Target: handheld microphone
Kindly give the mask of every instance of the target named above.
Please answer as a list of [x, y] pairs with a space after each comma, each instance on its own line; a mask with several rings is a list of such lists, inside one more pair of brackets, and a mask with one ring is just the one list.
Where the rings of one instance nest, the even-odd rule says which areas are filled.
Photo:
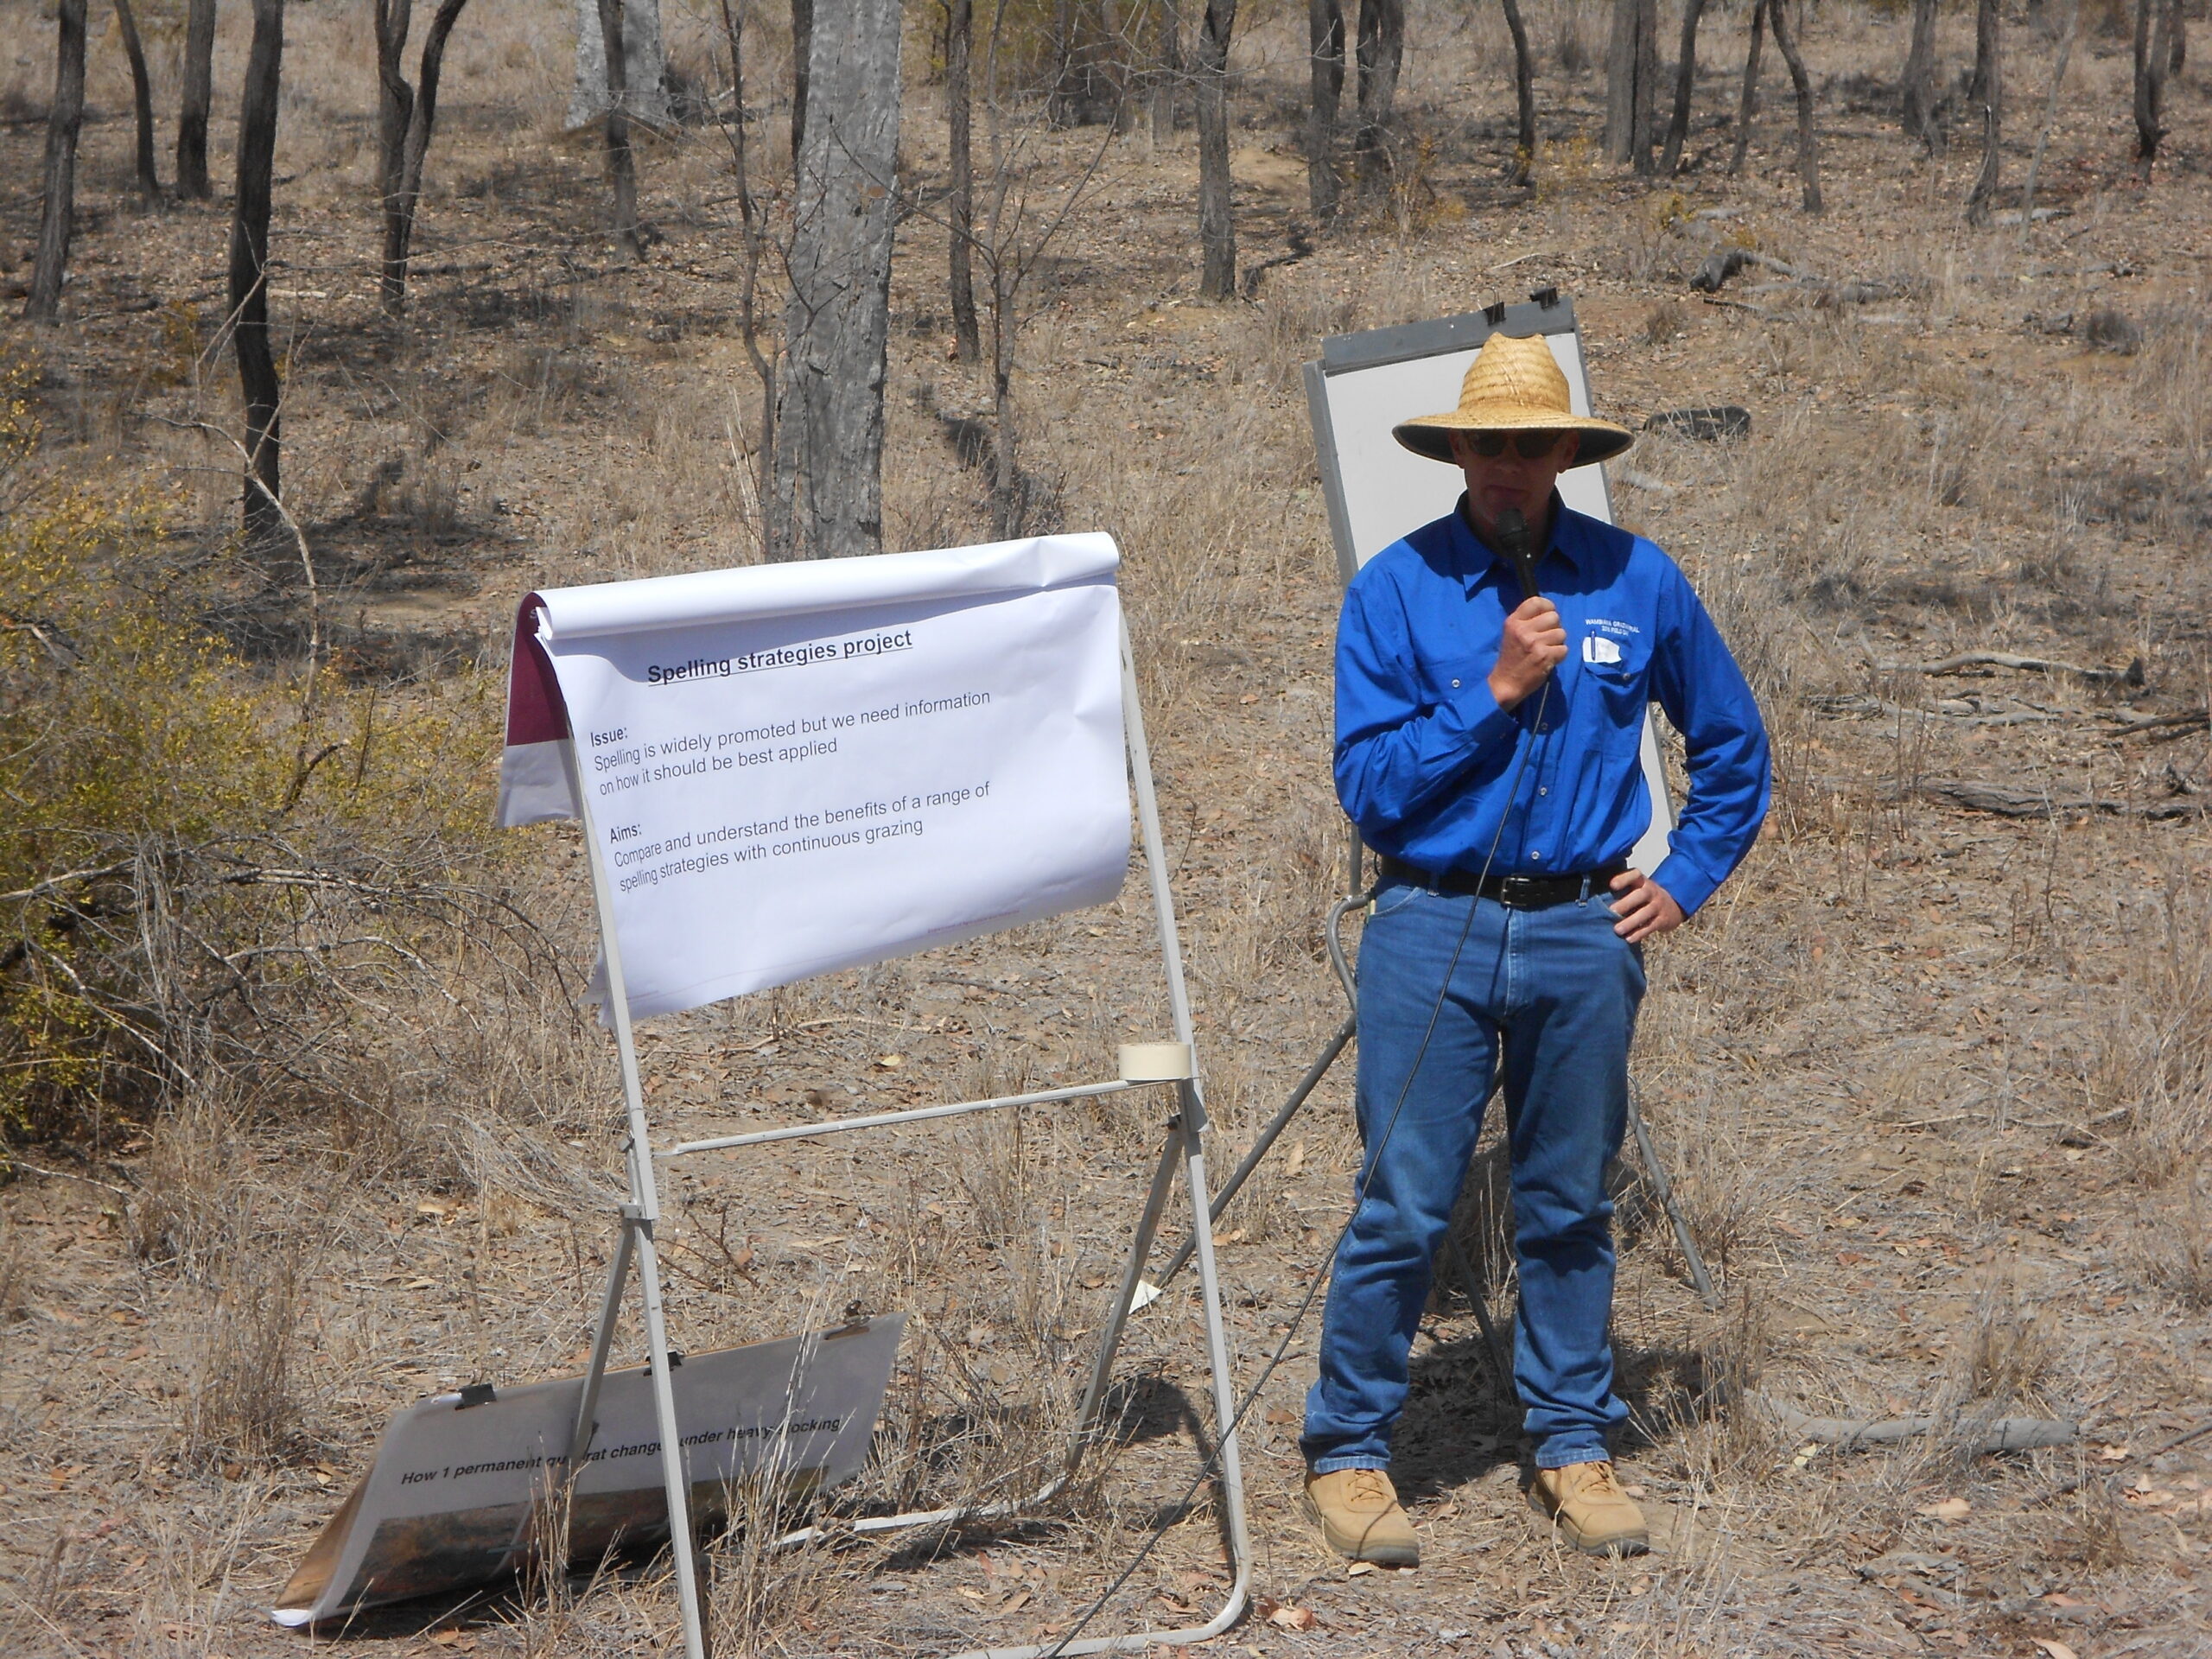
[[1518, 510], [1508, 507], [1498, 514], [1496, 525], [1503, 550], [1514, 562], [1526, 597], [1536, 597], [1539, 592], [1535, 572], [1536, 558], [1524, 517]]

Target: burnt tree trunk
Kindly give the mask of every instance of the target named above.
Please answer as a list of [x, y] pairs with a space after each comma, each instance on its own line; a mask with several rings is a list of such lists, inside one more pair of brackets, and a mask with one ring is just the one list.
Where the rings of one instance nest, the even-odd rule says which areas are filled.
[[1638, 174], [1649, 174], [1654, 167], [1651, 146], [1657, 90], [1657, 0], [1615, 0], [1607, 60], [1607, 99], [1604, 143], [1605, 158], [1616, 164], [1629, 162]]
[[949, 295], [957, 360], [974, 364], [980, 356], [980, 339], [972, 274], [974, 209], [971, 68], [973, 31], [973, 0], [949, 0], [946, 54], [946, 93], [950, 188], [948, 204], [950, 223]]
[[1980, 167], [1967, 202], [1967, 218], [1976, 226], [1986, 223], [1999, 181], [2001, 168], [2002, 79], [1999, 0], [1978, 0], [1976, 21], [1976, 59], [1968, 98], [1980, 108], [1983, 149]]
[[412, 238], [420, 197], [425, 157], [433, 136], [443, 57], [450, 35], [467, 0], [441, 0], [424, 43], [401, 148], [395, 195], [387, 213], [386, 238], [381, 284], [385, 309], [396, 315], [404, 307]]
[[[1767, 0], [1776, 45], [1784, 59], [1796, 97], [1798, 135], [1797, 161], [1802, 184], [1802, 208], [1808, 213], [1820, 214], [1824, 207], [1820, 181], [1814, 115], [1814, 92], [1788, 16], [1789, 0]], [[1985, 0], [1993, 7], [1997, 0]]]
[[1767, 0], [1752, 0], [1749, 21], [1750, 33], [1729, 172], [1730, 176], [1740, 175], [1745, 164], [1753, 118], [1758, 106], [1758, 87]]
[[899, 10], [898, 0], [822, 0], [811, 40], [806, 140], [793, 180], [794, 219], [771, 509], [770, 556], [785, 559], [875, 553], [881, 548], [881, 454], [899, 104]]
[[253, 0], [253, 29], [240, 105], [234, 203], [228, 257], [228, 298], [233, 342], [245, 406], [247, 474], [243, 488], [243, 521], [248, 541], [264, 549], [282, 536], [280, 418], [281, 389], [270, 340], [267, 275], [275, 147], [278, 123], [285, 0]]
[[2137, 132], [2136, 160], [2139, 179], [2149, 181], [2165, 130], [2163, 125], [2165, 85], [2175, 58], [2178, 0], [2137, 0], [2133, 42], [2133, 111]]
[[604, 131], [604, 144], [613, 197], [613, 234], [619, 248], [632, 261], [642, 261], [643, 252], [638, 232], [637, 197], [634, 155], [631, 143], [626, 57], [623, 16], [624, 0], [597, 0], [608, 95]]
[[159, 201], [161, 193], [155, 160], [154, 118], [149, 76], [131, 0], [115, 0], [115, 8], [132, 79], [135, 128], [135, 166], [137, 186], [144, 200], [150, 204]]
[[1910, 43], [1901, 78], [1901, 123], [1906, 135], [1923, 143], [1932, 154], [1943, 149], [1944, 135], [1937, 113], [1936, 40], [1940, 0], [1914, 0]]
[[1309, 115], [1306, 137], [1310, 207], [1317, 220], [1325, 222], [1334, 217], [1338, 208], [1339, 182], [1332, 158], [1332, 143], [1340, 107], [1345, 68], [1345, 24], [1340, 0], [1308, 0], [1309, 48]]
[[810, 60], [814, 18], [814, 0], [791, 0], [793, 90], [790, 129], [792, 161], [796, 166], [802, 154], [810, 92]]
[[1510, 177], [1516, 185], [1526, 185], [1531, 181], [1537, 143], [1534, 89], [1534, 69], [1528, 34], [1517, 0], [1503, 0], [1504, 17], [1513, 45], [1517, 124], [1516, 161]]
[[378, 77], [378, 183], [383, 238], [381, 303], [386, 314], [397, 314], [404, 303], [404, 281], [399, 252], [404, 243], [399, 217], [405, 142], [414, 108], [414, 91], [404, 76], [404, 53], [411, 28], [411, 0], [376, 0], [372, 18]]
[[1226, 67], [1235, 20], [1237, 0], [1207, 0], [1196, 45], [1192, 70], [1196, 84], [1199, 162], [1199, 226], [1203, 256], [1200, 292], [1207, 299], [1225, 300], [1236, 295], [1236, 251], [1230, 175]]
[[57, 58], [55, 89], [48, 116], [41, 223], [25, 317], [50, 322], [57, 317], [72, 236], [75, 165], [85, 104], [86, 0], [60, 0], [57, 9]]
[[1387, 185], [1392, 168], [1387, 133], [1402, 66], [1405, 21], [1404, 0], [1361, 0], [1355, 52], [1357, 66], [1355, 173], [1363, 190], [1372, 192]]
[[1704, 0], [1685, 0], [1673, 110], [1658, 169], [1662, 175], [1672, 176], [1679, 172], [1690, 124], [1696, 66], [1696, 36]]
[[216, 0], [189, 0], [181, 71], [181, 86], [176, 149], [176, 188], [181, 198], [205, 200], [212, 194], [207, 162], [207, 133], [212, 99], [212, 58], [216, 21]]

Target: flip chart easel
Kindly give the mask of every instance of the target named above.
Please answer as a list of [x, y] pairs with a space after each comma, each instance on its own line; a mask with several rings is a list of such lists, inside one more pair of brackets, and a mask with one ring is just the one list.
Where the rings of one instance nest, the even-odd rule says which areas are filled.
[[[706, 1659], [704, 1618], [678, 1438], [655, 1229], [662, 1217], [657, 1169], [661, 1161], [1007, 1109], [1047, 1105], [1149, 1088], [1173, 1091], [1162, 1146], [1060, 1471], [1039, 1491], [1020, 1498], [858, 1520], [848, 1527], [861, 1534], [1007, 1516], [1052, 1496], [1064, 1485], [1098, 1427], [1117, 1347], [1179, 1168], [1196, 1219], [1211, 1213], [1204, 1147], [1208, 1123], [1195, 1056], [1194, 1035], [1131, 648], [1125, 624], [1118, 626], [1122, 722], [1171, 1017], [1172, 1041], [1124, 1045], [1116, 1077], [1105, 1081], [695, 1141], [657, 1151], [645, 1104], [610, 872], [576, 733], [566, 721], [558, 738], [560, 757], [588, 856], [603, 957], [606, 1001], [617, 1049], [625, 1103], [629, 1199], [619, 1208], [619, 1230], [571, 1440], [569, 1467], [580, 1467], [592, 1440], [596, 1404], [633, 1267], [642, 1305], [687, 1659]], [[1220, 1492], [1228, 1527], [1232, 1583], [1222, 1607], [1203, 1624], [1164, 1631], [1138, 1631], [1055, 1644], [988, 1649], [988, 1659], [1041, 1659], [1047, 1654], [1082, 1655], [1202, 1643], [1228, 1629], [1243, 1611], [1250, 1587], [1251, 1548], [1243, 1490], [1230, 1359], [1209, 1229], [1199, 1224], [1195, 1237], [1216, 1426]], [[810, 1528], [783, 1541], [815, 1535]]]

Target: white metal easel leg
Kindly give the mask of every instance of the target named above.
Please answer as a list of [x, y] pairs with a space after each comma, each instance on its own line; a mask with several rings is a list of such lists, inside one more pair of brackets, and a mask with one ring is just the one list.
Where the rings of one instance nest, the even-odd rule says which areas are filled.
[[564, 753], [586, 848], [601, 927], [609, 1012], [615, 1035], [626, 1112], [631, 1201], [620, 1210], [621, 1232], [584, 1385], [569, 1466], [572, 1480], [582, 1467], [594, 1426], [592, 1419], [611, 1346], [626, 1267], [634, 1253], [639, 1271], [675, 1568], [686, 1659], [706, 1659], [704, 1629], [685, 1471], [674, 1403], [672, 1378], [653, 1230], [659, 1215], [654, 1165], [608, 878], [601, 854], [589, 802], [571, 738]]

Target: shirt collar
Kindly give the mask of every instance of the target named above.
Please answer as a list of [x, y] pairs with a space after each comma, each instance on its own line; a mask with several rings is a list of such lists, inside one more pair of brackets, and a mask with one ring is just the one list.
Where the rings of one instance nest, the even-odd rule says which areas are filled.
[[[1511, 561], [1499, 551], [1490, 547], [1472, 529], [1466, 515], [1466, 495], [1463, 491], [1452, 514], [1454, 529], [1454, 544], [1463, 576], [1471, 592], [1495, 568], [1502, 577], [1517, 582], [1518, 577]], [[1546, 557], [1556, 555], [1579, 573], [1580, 563], [1568, 527], [1569, 513], [1555, 488], [1551, 494], [1550, 535], [1544, 554], [1537, 560], [1540, 568]]]

